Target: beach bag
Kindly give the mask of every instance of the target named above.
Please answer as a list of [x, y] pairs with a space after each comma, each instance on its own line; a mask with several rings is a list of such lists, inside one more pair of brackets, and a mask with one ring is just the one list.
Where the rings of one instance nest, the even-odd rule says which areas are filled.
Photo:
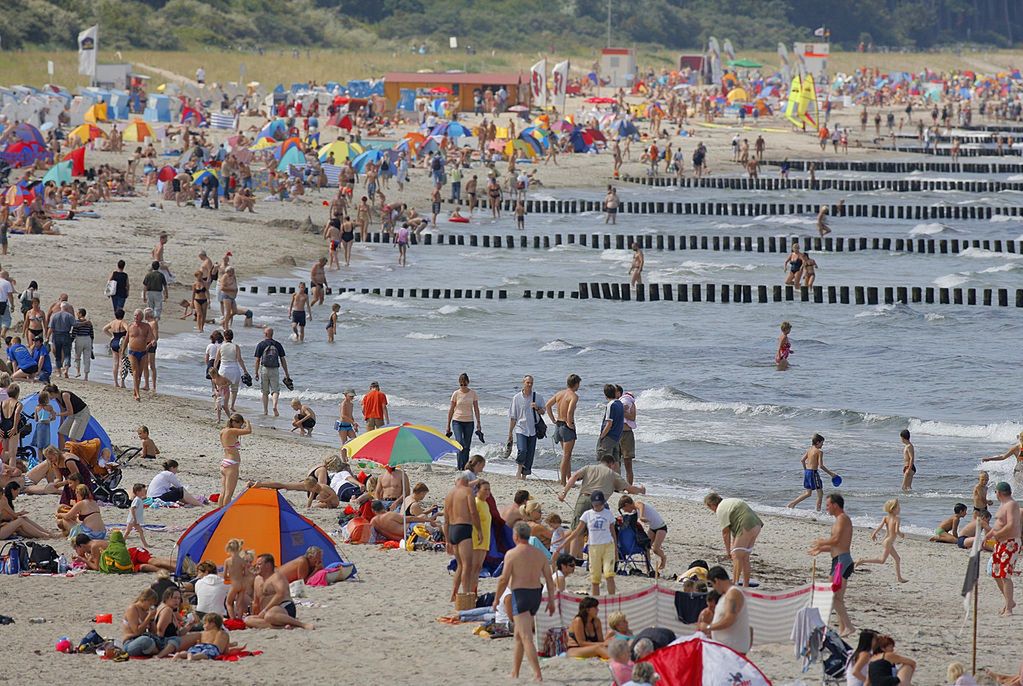
[[94, 652], [98, 647], [106, 643], [106, 639], [101, 636], [94, 630], [90, 630], [81, 640], [77, 648], [77, 652], [80, 653]]
[[54, 548], [46, 544], [36, 543], [29, 542], [28, 545], [30, 549], [28, 563], [28, 567], [32, 572], [57, 573], [59, 556]]
[[[547, 426], [541, 415], [537, 414], [534, 409], [535, 427], [536, 440], [543, 440], [547, 434]], [[534, 404], [537, 396], [534, 392], [531, 399]]]
[[29, 551], [27, 545], [20, 541], [11, 541], [4, 546], [0, 551], [0, 563], [2, 563], [2, 573], [8, 575], [18, 575], [23, 571], [27, 571], [29, 564]]
[[567, 651], [567, 628], [563, 627], [556, 627], [546, 630], [541, 647], [537, 654], [542, 657], [556, 657]]
[[110, 280], [106, 285], [104, 292], [104, 296], [111, 297], [116, 295], [117, 287], [117, 282], [114, 280]]
[[261, 356], [261, 363], [264, 367], [271, 368], [276, 368], [280, 367], [280, 356], [276, 345], [272, 341], [264, 350]]

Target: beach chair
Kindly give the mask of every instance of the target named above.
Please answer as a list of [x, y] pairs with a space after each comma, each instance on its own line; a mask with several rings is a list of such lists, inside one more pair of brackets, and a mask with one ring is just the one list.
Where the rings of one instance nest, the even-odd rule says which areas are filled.
[[631, 514], [621, 513], [621, 521], [616, 524], [617, 538], [617, 562], [616, 573], [623, 575], [635, 575], [654, 576], [653, 570], [650, 560], [651, 539], [638, 520], [639, 516], [638, 511]]
[[850, 645], [843, 640], [834, 629], [827, 628], [825, 634], [821, 652], [823, 673], [822, 682], [825, 686], [831, 685], [840, 686], [846, 682], [846, 670], [852, 649]]

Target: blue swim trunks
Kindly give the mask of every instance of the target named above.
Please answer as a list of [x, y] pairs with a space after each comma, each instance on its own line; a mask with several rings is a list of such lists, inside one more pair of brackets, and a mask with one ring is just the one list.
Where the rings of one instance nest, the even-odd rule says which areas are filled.
[[205, 643], [198, 643], [189, 648], [188, 653], [191, 654], [204, 654], [210, 659], [215, 659], [221, 655], [220, 650], [216, 645]]
[[813, 469], [805, 469], [804, 474], [803, 485], [804, 489], [812, 491], [815, 490], [821, 490], [823, 487], [821, 478], [818, 471]]

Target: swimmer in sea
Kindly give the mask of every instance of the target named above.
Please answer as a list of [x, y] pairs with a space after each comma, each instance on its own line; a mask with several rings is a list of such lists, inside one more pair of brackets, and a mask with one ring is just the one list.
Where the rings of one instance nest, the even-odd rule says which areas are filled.
[[817, 228], [820, 235], [822, 237], [832, 232], [827, 223], [826, 217], [829, 211], [828, 205], [821, 205], [817, 217]]
[[813, 287], [815, 280], [815, 271], [817, 264], [815, 260], [807, 253], [803, 253], [804, 262], [803, 269], [803, 285], [808, 288]]
[[792, 351], [789, 335], [792, 329], [792, 325], [785, 320], [781, 325], [781, 334], [778, 340], [778, 348], [776, 353], [775, 362], [780, 370], [788, 368], [788, 358]]
[[798, 239], [792, 241], [791, 250], [784, 264], [784, 268], [789, 272], [785, 280], [784, 284], [798, 286], [801, 281], [804, 261], [804, 255], [800, 249]]
[[917, 470], [915, 463], [915, 448], [910, 440], [910, 433], [907, 429], [900, 432], [900, 438], [904, 446], [903, 453], [903, 461], [904, 459], [902, 490], [906, 492], [910, 491], [912, 487], [912, 482]]

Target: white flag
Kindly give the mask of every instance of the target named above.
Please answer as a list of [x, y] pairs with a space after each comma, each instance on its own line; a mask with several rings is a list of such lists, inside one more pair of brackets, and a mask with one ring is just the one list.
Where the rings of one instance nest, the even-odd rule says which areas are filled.
[[79, 74], [88, 75], [94, 77], [96, 70], [96, 56], [98, 49], [98, 25], [94, 25], [78, 34], [79, 62]]
[[814, 36], [820, 37], [824, 37], [825, 35], [825, 27], [821, 27], [817, 28], [814, 32]]
[[552, 71], [551, 78], [551, 94], [553, 103], [563, 114], [565, 109], [565, 103], [567, 92], [567, 83], [569, 71], [569, 60], [555, 65]]
[[530, 90], [533, 104], [544, 109], [547, 105], [546, 61], [546, 57], [535, 64], [531, 69]]

